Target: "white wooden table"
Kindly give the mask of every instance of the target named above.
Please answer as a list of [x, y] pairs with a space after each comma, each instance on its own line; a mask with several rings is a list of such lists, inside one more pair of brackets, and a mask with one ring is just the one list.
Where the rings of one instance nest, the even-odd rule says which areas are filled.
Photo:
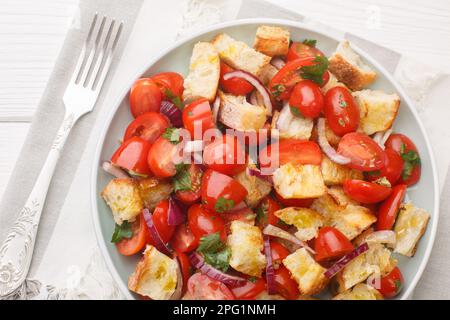
[[[21, 148], [35, 109], [39, 101], [72, 17], [76, 12], [77, 0], [0, 0], [0, 197], [1, 197]], [[441, 70], [450, 74], [450, 1], [446, 0], [425, 1], [421, 0], [358, 0], [323, 0], [319, 1], [301, 0], [269, 0], [299, 12], [321, 22], [343, 30], [348, 30], [360, 36], [416, 58], [435, 66]]]

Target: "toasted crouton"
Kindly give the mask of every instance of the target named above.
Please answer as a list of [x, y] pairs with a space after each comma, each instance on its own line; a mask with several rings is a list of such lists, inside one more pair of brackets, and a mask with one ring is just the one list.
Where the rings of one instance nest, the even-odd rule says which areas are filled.
[[348, 205], [359, 205], [360, 203], [348, 197], [345, 193], [342, 187], [343, 186], [332, 186], [328, 188], [327, 192], [339, 206], [343, 206], [344, 207]]
[[219, 95], [221, 100], [220, 109], [218, 116], [219, 121], [231, 128], [241, 131], [255, 131], [263, 128], [266, 120], [266, 109], [261, 106], [256, 106], [247, 102], [245, 96], [236, 96], [219, 91]]
[[320, 213], [325, 219], [325, 225], [332, 226], [336, 228], [344, 234], [348, 239], [352, 240], [376, 221], [376, 218], [368, 208], [362, 206], [349, 204], [342, 206], [337, 203], [329, 194], [326, 194], [315, 200], [311, 206], [311, 209], [313, 209]]
[[335, 75], [338, 80], [346, 85], [352, 90], [360, 90], [373, 82], [376, 77], [376, 72], [361, 60], [360, 56], [351, 48], [348, 41], [344, 41], [339, 43], [338, 47], [329, 60], [329, 70]]
[[378, 90], [370, 90], [357, 91], [352, 93], [360, 109], [360, 128], [365, 134], [370, 135], [380, 131], [384, 131], [390, 128], [395, 120], [400, 104], [400, 97], [396, 94], [388, 94]]
[[307, 241], [312, 239], [317, 236], [318, 229], [323, 226], [323, 217], [317, 212], [313, 210], [308, 208], [292, 207], [288, 207], [277, 211], [274, 214], [284, 222], [290, 225], [294, 225], [297, 229], [295, 236], [299, 239], [303, 241]]
[[272, 57], [286, 55], [289, 49], [290, 34], [289, 30], [280, 27], [270, 26], [259, 26], [256, 32], [256, 36], [255, 41], [253, 47], [258, 51], [264, 54]]
[[161, 253], [154, 247], [148, 244], [147, 247], [140, 262], [136, 266], [134, 273], [129, 277], [128, 288], [132, 291], [144, 296], [149, 297], [154, 300], [166, 300], [170, 298], [176, 289], [177, 283], [177, 272], [178, 266], [176, 261]]
[[311, 136], [312, 131], [314, 124], [313, 120], [309, 118], [305, 118], [301, 116], [294, 116], [290, 110], [289, 104], [286, 104], [279, 113], [276, 113], [272, 119], [272, 127], [278, 129], [279, 134], [280, 138], [291, 138], [304, 140], [308, 140]]
[[397, 262], [395, 259], [391, 258], [391, 251], [379, 243], [372, 242], [368, 243], [369, 249], [349, 262], [343, 269], [343, 270], [336, 275], [336, 279], [339, 285], [338, 290], [342, 292], [349, 289], [359, 283], [364, 281], [373, 274], [378, 275], [385, 276], [396, 266]]
[[274, 171], [273, 178], [274, 186], [278, 194], [280, 194], [283, 198], [288, 199], [296, 198], [299, 199], [320, 197], [321, 195], [325, 194], [326, 190], [320, 170], [320, 167], [315, 165], [303, 165], [287, 163]]
[[231, 233], [228, 237], [227, 241], [231, 251], [231, 257], [229, 263], [231, 267], [240, 272], [251, 276], [260, 277], [266, 265], [266, 260], [265, 256], [262, 252], [264, 244], [261, 230], [257, 226], [253, 226], [247, 223], [237, 220], [231, 222], [230, 229]]
[[394, 252], [410, 257], [414, 256], [418, 243], [425, 231], [430, 217], [429, 213], [422, 209], [416, 207], [410, 203], [405, 203], [402, 207], [398, 215], [394, 230], [396, 233], [397, 240]]
[[159, 180], [155, 178], [151, 177], [151, 178], [140, 179], [138, 182], [138, 186], [140, 195], [145, 207], [151, 211], [152, 211], [161, 200], [167, 199], [173, 190], [173, 186], [169, 181], [163, 180]]
[[346, 87], [342, 82], [339, 82], [335, 75], [330, 72], [329, 73], [330, 77], [327, 83], [322, 87], [321, 86], [321, 90], [324, 96], [331, 88], [332, 88], [337, 86]]
[[328, 281], [324, 275], [325, 269], [312, 258], [305, 248], [301, 248], [288, 256], [283, 261], [283, 263], [290, 272], [292, 278], [298, 283], [299, 290], [302, 295], [311, 295], [319, 293], [326, 285]]
[[261, 82], [265, 85], [267, 85], [275, 75], [278, 71], [278, 69], [270, 63], [263, 67], [259, 75], [259, 78]]
[[114, 220], [119, 226], [125, 221], [134, 221], [136, 216], [140, 214], [144, 207], [143, 202], [140, 196], [138, 186], [135, 180], [128, 178], [117, 178], [111, 180], [106, 186], [101, 193], [101, 195], [109, 207], [111, 208]]
[[246, 204], [251, 208], [256, 207], [262, 199], [270, 193], [272, 188], [270, 183], [258, 177], [248, 175], [246, 171], [244, 171], [234, 176], [234, 177], [241, 185], [245, 187], [248, 193], [245, 199]]
[[248, 46], [246, 43], [236, 40], [225, 34], [218, 34], [212, 41], [212, 43], [218, 52], [221, 59], [227, 64], [234, 68], [249, 72], [258, 77], [262, 70], [270, 61], [271, 57], [261, 53]]
[[383, 295], [377, 290], [371, 286], [361, 283], [356, 285], [356, 286], [345, 291], [332, 298], [334, 300], [384, 300]]
[[332, 161], [326, 156], [324, 156], [321, 165], [321, 170], [324, 181], [327, 186], [342, 185], [346, 180], [353, 179], [362, 179], [363, 175], [361, 171], [355, 170], [342, 165], [340, 165]]
[[195, 44], [190, 61], [189, 73], [184, 82], [184, 86], [183, 99], [188, 100], [196, 99], [202, 97], [212, 101], [215, 99], [216, 93], [218, 86], [220, 74], [220, 61], [218, 53], [214, 47], [214, 46], [207, 42], [200, 42]]

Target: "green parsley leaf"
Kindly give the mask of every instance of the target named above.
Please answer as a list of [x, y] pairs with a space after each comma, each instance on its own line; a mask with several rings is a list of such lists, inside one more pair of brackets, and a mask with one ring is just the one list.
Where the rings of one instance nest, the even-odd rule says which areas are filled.
[[199, 245], [197, 249], [198, 252], [205, 253], [215, 253], [221, 250], [225, 247], [224, 243], [221, 241], [219, 232], [217, 232], [202, 237], [200, 238]]
[[114, 233], [113, 233], [111, 241], [113, 243], [117, 243], [119, 242], [124, 238], [130, 239], [133, 235], [132, 228], [131, 230], [131, 225], [128, 221], [124, 221], [121, 225], [116, 224], [115, 227]]
[[340, 99], [339, 102], [339, 106], [343, 108], [347, 107], [347, 103], [343, 100]]
[[396, 292], [399, 292], [401, 290], [402, 286], [402, 282], [399, 280], [394, 280], [394, 283], [396, 288]]
[[231, 256], [231, 250], [221, 241], [219, 232], [211, 234], [201, 237], [199, 246], [197, 249], [198, 252], [202, 253], [206, 263], [224, 272], [228, 271], [229, 265], [229, 260]]
[[173, 144], [177, 144], [180, 143], [180, 134], [179, 129], [171, 127], [167, 128], [166, 128], [164, 133], [162, 134], [162, 138], [163, 137]]
[[306, 45], [311, 47], [315, 47], [317, 42], [317, 40], [313, 39], [305, 39], [302, 43]]
[[370, 171], [365, 173], [369, 176], [373, 176], [371, 177], [375, 176], [379, 176], [381, 174], [380, 170], [373, 170], [375, 171]]
[[247, 280], [253, 283], [257, 283], [255, 282], [259, 279], [256, 277], [252, 276], [247, 279]]
[[184, 108], [184, 104], [180, 97], [175, 95], [169, 88], [166, 88], [165, 93], [166, 97], [168, 97], [171, 102], [181, 110], [185, 109]]
[[221, 212], [225, 212], [231, 210], [234, 206], [235, 205], [233, 200], [231, 199], [227, 199], [223, 197], [220, 197], [216, 202], [214, 207], [216, 212], [223, 213]]
[[277, 84], [272, 87], [272, 92], [271, 92], [274, 97], [279, 97], [286, 89], [286, 87], [282, 84]]
[[215, 253], [208, 253], [204, 254], [204, 258], [206, 263], [224, 272], [228, 270], [229, 266], [229, 262], [231, 255], [231, 251], [228, 247], [223, 250], [219, 252]]
[[172, 178], [173, 184], [174, 192], [181, 191], [188, 191], [192, 190], [192, 184], [191, 177], [189, 169], [190, 165], [188, 164], [181, 163], [175, 165], [176, 171], [177, 172], [173, 178], [173, 180]]
[[268, 220], [268, 209], [266, 204], [264, 203], [257, 208], [256, 213], [256, 220], [257, 224], [263, 224], [263, 225], [267, 224]]
[[300, 75], [303, 79], [307, 79], [315, 82], [320, 85], [324, 84], [323, 83], [323, 75], [326, 71], [328, 69], [328, 65], [329, 63], [327, 58], [323, 56], [316, 56], [314, 60], [315, 64], [310, 66], [304, 66], [300, 68]]
[[402, 173], [402, 179], [405, 180], [409, 179], [415, 167], [421, 165], [421, 160], [419, 155], [416, 151], [412, 150], [405, 152], [406, 146], [407, 145], [403, 144], [402, 143], [400, 153], [401, 151], [401, 156], [404, 161], [404, 165]]
[[302, 117], [302, 115], [298, 109], [294, 107], [290, 106], [290, 110], [293, 115], [297, 117]]

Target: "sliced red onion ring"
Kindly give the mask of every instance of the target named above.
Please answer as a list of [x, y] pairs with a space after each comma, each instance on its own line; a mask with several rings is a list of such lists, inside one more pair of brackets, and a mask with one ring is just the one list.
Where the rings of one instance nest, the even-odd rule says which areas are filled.
[[286, 63], [285, 62], [284, 60], [278, 57], [274, 58], [273, 58], [270, 63], [276, 68], [279, 70], [284, 67]]
[[155, 226], [153, 222], [152, 215], [146, 207], [144, 210], [143, 208], [143, 215], [151, 236], [155, 243], [155, 247], [161, 252], [167, 255], [171, 255], [171, 250], [164, 242], [161, 238], [158, 231]]
[[160, 112], [168, 117], [171, 123], [174, 127], [179, 127], [183, 126], [182, 115], [182, 111], [175, 105], [172, 102], [163, 100], [160, 105]]
[[102, 163], [102, 167], [104, 171], [112, 175], [117, 178], [130, 178], [130, 175], [125, 171], [119, 167], [116, 166], [112, 164], [108, 161], [106, 161]]
[[275, 270], [273, 264], [272, 256], [271, 252], [270, 241], [269, 237], [265, 237], [264, 242], [264, 250], [266, 258], [267, 263], [266, 266], [266, 273], [267, 291], [270, 295], [279, 293], [276, 287], [275, 276]]
[[263, 234], [276, 237], [281, 238], [296, 244], [304, 248], [308, 251], [313, 254], [316, 252], [312, 249], [305, 243], [288, 232], [271, 224], [269, 224], [263, 229]]
[[256, 91], [253, 91], [250, 96], [250, 104], [255, 105], [259, 105], [259, 103], [256, 95]]
[[202, 151], [204, 147], [204, 142], [201, 140], [194, 140], [192, 141], [188, 141], [186, 142], [184, 147], [184, 151], [189, 153], [198, 152]]
[[217, 95], [215, 100], [214, 101], [212, 111], [213, 115], [213, 119], [216, 124], [217, 122], [218, 116], [221, 100], [219, 95]]
[[335, 264], [325, 271], [324, 275], [328, 278], [331, 278], [340, 271], [351, 261], [369, 249], [367, 242], [365, 242], [359, 246], [351, 252], [343, 257], [335, 263]]
[[245, 284], [247, 281], [246, 279], [239, 277], [230, 275], [216, 269], [210, 265], [204, 262], [204, 258], [200, 254], [196, 252], [192, 252], [189, 256], [189, 260], [194, 267], [198, 269], [204, 274], [216, 280], [224, 283], [231, 286], [237, 286]]
[[318, 133], [318, 142], [323, 152], [334, 162], [343, 165], [345, 165], [351, 162], [351, 158], [345, 157], [337, 153], [335, 149], [330, 145], [326, 137], [325, 124], [325, 119], [323, 118], [319, 118], [318, 121], [317, 125]]
[[172, 259], [177, 263], [177, 283], [176, 288], [169, 300], [178, 300], [180, 299], [182, 295], [183, 283], [183, 276], [181, 270], [181, 264], [177, 258]]
[[267, 114], [271, 115], [272, 113], [272, 109], [273, 109], [271, 100], [269, 92], [257, 77], [245, 71], [239, 70], [235, 71], [224, 74], [223, 79], [226, 80], [236, 77], [237, 78], [241, 78], [247, 81], [252, 84], [255, 88], [261, 95], [263, 97], [264, 103], [267, 113]]
[[396, 242], [396, 234], [394, 231], [390, 230], [383, 230], [379, 231], [376, 231], [368, 235], [365, 239], [366, 242], [371, 242], [384, 243], [389, 245], [390, 246], [394, 246]]
[[[384, 146], [386, 142], [392, 133], [394, 131], [391, 129], [389, 129], [384, 132], [384, 133], [381, 141], [383, 145]], [[384, 150], [384, 147], [383, 148]]]
[[246, 174], [249, 176], [254, 176], [266, 181], [273, 185], [273, 179], [272, 175], [263, 175], [259, 169], [255, 168], [247, 167], [246, 170]]
[[373, 139], [376, 143], [377, 142], [380, 147], [384, 150], [385, 148], [385, 144], [389, 137], [392, 133], [393, 129], [389, 129], [385, 131], [380, 131], [374, 134]]
[[175, 225], [173, 226], [179, 225], [185, 222], [186, 218], [186, 215], [182, 208], [177, 202], [176, 200], [171, 197], [169, 198], [168, 217], [168, 225]]

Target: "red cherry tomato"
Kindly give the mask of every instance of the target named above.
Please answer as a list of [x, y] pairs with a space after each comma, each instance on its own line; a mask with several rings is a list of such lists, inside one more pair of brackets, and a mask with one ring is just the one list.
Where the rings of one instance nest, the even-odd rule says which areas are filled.
[[204, 164], [213, 170], [230, 175], [235, 175], [246, 169], [246, 156], [245, 151], [235, 136], [228, 135], [224, 135], [221, 137], [216, 139], [204, 148], [203, 155]]
[[171, 245], [175, 251], [184, 253], [189, 252], [197, 248], [198, 244], [198, 239], [194, 235], [190, 229], [187, 223], [182, 224], [177, 226], [173, 238], [172, 236]]
[[400, 155], [392, 149], [387, 148], [385, 149], [386, 159], [385, 166], [378, 171], [374, 171], [368, 172], [367, 177], [369, 181], [373, 181], [383, 177], [385, 177], [391, 184], [393, 187], [397, 182], [401, 175], [403, 170], [404, 162]]
[[[189, 104], [184, 108], [182, 117], [185, 128], [190, 132], [192, 137], [194, 137], [194, 140], [201, 140], [205, 131], [215, 127], [212, 113], [210, 105], [208, 100], [202, 98], [193, 102]], [[202, 135], [198, 137], [195, 136], [195, 129], [197, 126], [197, 135], [200, 134]]]
[[313, 46], [298, 42], [292, 42], [292, 43], [289, 48], [288, 54], [287, 54], [286, 58], [288, 62], [299, 59], [307, 58], [309, 57], [324, 56], [323, 52]]
[[298, 298], [299, 294], [298, 286], [295, 280], [292, 279], [289, 271], [283, 266], [281, 266], [277, 269], [275, 269], [275, 278], [276, 288], [279, 294], [286, 299], [291, 300], [295, 300]]
[[379, 184], [371, 182], [360, 180], [348, 180], [343, 183], [343, 189], [346, 194], [351, 198], [362, 203], [367, 204], [372, 204], [377, 203], [384, 200], [391, 194], [392, 190], [390, 187], [383, 186]]
[[207, 208], [213, 211], [220, 212], [226, 212], [231, 210], [236, 205], [244, 200], [248, 192], [238, 181], [228, 176], [213, 170], [208, 169], [203, 176], [202, 181], [202, 201]]
[[402, 274], [399, 268], [395, 267], [389, 274], [385, 276], [380, 278], [379, 289], [375, 284], [375, 280], [369, 284], [376, 288], [385, 298], [392, 298], [398, 295], [402, 289], [404, 281]]
[[286, 199], [284, 198], [279, 194], [275, 191], [274, 190], [274, 194], [279, 203], [286, 207], [310, 207], [312, 204], [314, 200], [314, 198], [300, 199]]
[[188, 281], [191, 276], [191, 272], [192, 270], [190, 262], [188, 256], [184, 253], [176, 251], [175, 255], [177, 259], [180, 266], [181, 271], [183, 279], [183, 290], [182, 288], [183, 295], [187, 290], [187, 285]]
[[288, 163], [320, 165], [322, 161], [322, 151], [316, 142], [296, 139], [283, 139], [268, 146], [260, 152], [259, 157], [260, 166], [263, 168], [268, 168], [268, 167], [276, 169], [280, 166]]
[[324, 113], [327, 120], [327, 123], [333, 132], [338, 135], [342, 136], [348, 133], [353, 132], [358, 128], [360, 117], [360, 112], [356, 102], [349, 90], [343, 87], [337, 86], [327, 91], [324, 101]]
[[275, 269], [279, 268], [282, 264], [282, 260], [286, 258], [290, 254], [289, 250], [284, 247], [283, 245], [278, 242], [274, 241], [270, 242], [271, 253], [273, 264]]
[[146, 112], [158, 112], [160, 108], [160, 104], [162, 99], [160, 90], [154, 81], [149, 78], [141, 78], [136, 81], [133, 85], [130, 91], [130, 95], [129, 99], [130, 105], [130, 109], [132, 114], [135, 118], [140, 115]]
[[239, 286], [233, 287], [230, 288], [236, 299], [241, 300], [253, 300], [262, 292], [266, 290], [266, 281], [262, 278], [258, 278], [254, 280], [249, 280], [244, 284]]
[[275, 216], [274, 212], [281, 209], [280, 204], [269, 195], [262, 199], [257, 208], [255, 212], [257, 213], [257, 223], [259, 227], [263, 229], [267, 224], [271, 224], [280, 227], [285, 228], [280, 219]]
[[296, 115], [301, 115], [307, 118], [315, 118], [319, 117], [321, 113], [324, 106], [324, 98], [319, 86], [315, 82], [308, 80], [302, 80], [296, 84], [293, 90], [289, 100], [289, 105], [293, 114]]
[[[160, 237], [163, 242], [166, 243], [170, 241], [175, 231], [175, 226], [168, 225], [167, 220], [168, 222], [168, 218], [169, 200], [161, 200], [155, 208], [152, 215], [153, 224], [157, 230]], [[155, 246], [154, 240], [150, 237], [149, 243], [154, 246]]]
[[337, 229], [333, 227], [322, 227], [319, 231], [317, 238], [315, 240], [316, 261], [321, 262], [332, 260], [339, 258], [351, 252], [354, 248], [354, 247], [348, 238]]
[[184, 81], [183, 77], [179, 74], [175, 72], [163, 72], [150, 77], [156, 83], [160, 90], [162, 95], [162, 99], [169, 99], [173, 96], [181, 97], [183, 93], [184, 87]]
[[134, 173], [142, 174], [147, 175], [151, 173], [148, 165], [146, 160], [151, 144], [145, 140], [138, 137], [133, 137], [123, 142], [121, 146], [116, 150], [111, 159], [112, 164], [133, 172]]
[[417, 148], [410, 138], [402, 134], [392, 134], [389, 138], [386, 143], [386, 148], [391, 149], [395, 151], [401, 156], [404, 161], [403, 169], [398, 182], [410, 186], [418, 182], [420, 178], [421, 174], [421, 163], [420, 156], [418, 152]]
[[177, 199], [186, 204], [191, 204], [195, 202], [200, 199], [201, 195], [201, 181], [203, 172], [198, 165], [191, 164], [189, 168], [189, 175], [191, 183], [191, 190], [182, 190], [175, 193]]
[[381, 204], [378, 211], [378, 215], [376, 227], [377, 230], [391, 230], [395, 223], [396, 219], [400, 206], [402, 203], [406, 193], [407, 186], [403, 184], [396, 186], [392, 188], [392, 192], [390, 196]]
[[179, 144], [174, 144], [162, 136], [160, 136], [151, 147], [148, 153], [148, 159], [147, 157], [148, 166], [154, 175], [159, 178], [165, 178], [173, 176], [176, 174], [175, 161], [181, 151]]
[[169, 127], [170, 123], [166, 116], [159, 113], [153, 112], [147, 112], [140, 115], [129, 124], [125, 132], [123, 140], [125, 141], [129, 139], [134, 136], [137, 136], [149, 142], [149, 143], [153, 143], [156, 139], [164, 133], [165, 129]]
[[338, 147], [338, 153], [351, 159], [351, 162], [347, 165], [352, 168], [363, 171], [371, 171], [378, 170], [384, 167], [386, 162], [386, 155], [379, 145], [372, 139], [363, 133], [353, 132], [345, 135], [340, 141]]
[[251, 209], [247, 207], [248, 208], [244, 208], [221, 214], [220, 215], [224, 221], [227, 227], [233, 221], [238, 220], [244, 222], [254, 221], [253, 220], [255, 216], [255, 215]]
[[133, 234], [131, 238], [124, 238], [116, 244], [116, 246], [120, 254], [127, 256], [133, 255], [141, 251], [144, 247], [150, 240], [150, 234], [147, 226], [143, 217], [142, 213], [137, 217], [136, 221], [131, 224], [131, 228]]
[[[289, 99], [292, 90], [295, 85], [302, 80], [301, 75], [300, 69], [305, 66], [310, 66], [318, 64], [314, 61], [317, 57], [305, 57], [288, 62], [284, 67], [280, 69], [276, 75], [272, 78], [269, 84], [269, 89], [273, 96], [275, 98], [279, 100], [285, 100]], [[327, 72], [325, 72], [323, 78], [323, 84], [327, 81], [326, 77], [329, 76]]]
[[200, 273], [196, 273], [190, 277], [187, 283], [188, 293], [192, 299], [197, 300], [236, 300], [233, 294], [227, 286], [221, 282], [220, 282]]
[[201, 205], [195, 204], [189, 208], [188, 213], [188, 225], [193, 234], [197, 240], [197, 242], [204, 236], [214, 233], [219, 232], [222, 241], [226, 240], [225, 224], [221, 217], [218, 215], [209, 211]]
[[235, 71], [233, 68], [222, 62], [220, 64], [220, 85], [223, 90], [234, 95], [246, 95], [253, 91], [254, 87], [247, 81], [243, 79], [239, 78], [231, 78], [227, 80], [223, 79], [224, 74], [229, 73]]

